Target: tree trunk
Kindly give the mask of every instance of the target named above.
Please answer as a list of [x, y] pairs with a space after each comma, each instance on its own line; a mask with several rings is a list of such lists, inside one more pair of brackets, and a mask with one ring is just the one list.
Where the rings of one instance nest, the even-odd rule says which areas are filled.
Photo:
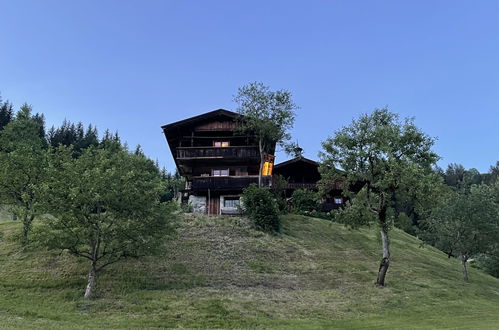
[[385, 286], [385, 277], [389, 267], [390, 257], [389, 241], [388, 232], [383, 226], [380, 231], [381, 232], [381, 236], [383, 249], [383, 257], [381, 261], [378, 273], [376, 284], [380, 286]]
[[91, 267], [91, 269], [88, 275], [86, 290], [85, 289], [84, 299], [88, 299], [86, 300], [92, 299], [93, 295], [93, 291], [94, 291], [97, 274], [96, 273], [96, 267], [94, 262], [92, 262]]
[[[94, 232], [95, 236], [95, 240], [92, 245], [92, 252], [91, 267], [90, 271], [88, 275], [87, 285], [84, 296], [84, 299], [92, 299], [94, 289], [97, 276], [97, 262], [99, 253], [100, 243], [99, 231], [98, 227], [96, 232]], [[100, 212], [100, 206], [97, 211]]]
[[262, 173], [265, 157], [264, 159], [264, 154], [262, 142], [263, 141], [259, 140], [259, 144], [260, 160], [259, 175], [258, 182], [258, 186], [261, 187], [262, 187]]
[[29, 216], [24, 214], [23, 221], [22, 242], [21, 242], [23, 246], [26, 246], [29, 242], [29, 235], [34, 217], [33, 215]]
[[462, 255], [461, 258], [462, 263], [463, 267], [463, 272], [464, 280], [467, 281], [468, 281], [469, 277], [468, 278], [467, 262], [468, 258], [464, 255]]

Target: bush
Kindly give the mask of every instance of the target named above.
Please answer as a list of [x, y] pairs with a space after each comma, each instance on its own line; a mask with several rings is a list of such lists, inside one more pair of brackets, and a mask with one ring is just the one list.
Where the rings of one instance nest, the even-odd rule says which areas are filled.
[[318, 197], [316, 192], [310, 190], [302, 189], [298, 189], [293, 192], [291, 202], [293, 208], [293, 212], [297, 213], [310, 212], [315, 211], [319, 208], [318, 201]]
[[280, 218], [274, 195], [270, 192], [268, 188], [263, 187], [259, 187], [255, 184], [251, 184], [248, 188], [244, 189], [242, 196], [242, 208], [243, 212], [253, 223], [256, 229], [273, 233], [280, 231]]
[[494, 252], [494, 249], [491, 253], [487, 254], [482, 254], [477, 257], [478, 265], [478, 267], [493, 276], [499, 278], [499, 250], [496, 249]]
[[180, 208], [181, 212], [186, 213], [191, 213], [193, 212], [193, 208], [191, 204], [187, 203], [180, 203]]
[[285, 214], [289, 212], [288, 204], [285, 197], [286, 185], [287, 187], [288, 182], [282, 175], [278, 174], [273, 177], [273, 181], [271, 191], [275, 197], [278, 209], [280, 214]]

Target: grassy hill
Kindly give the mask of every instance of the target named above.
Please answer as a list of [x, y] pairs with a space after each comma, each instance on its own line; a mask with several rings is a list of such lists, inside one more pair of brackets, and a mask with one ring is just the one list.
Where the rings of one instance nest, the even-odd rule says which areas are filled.
[[179, 229], [177, 238], [167, 243], [167, 251], [163, 256], [116, 264], [103, 273], [98, 283], [96, 300], [88, 302], [82, 300], [87, 264], [65, 253], [38, 251], [21, 252], [15, 237], [20, 230], [20, 223], [0, 221], [0, 328], [49, 329], [184, 327], [189, 328], [326, 328], [330, 327], [395, 329], [444, 328], [496, 329], [499, 322], [499, 280], [471, 268], [470, 283], [463, 282], [459, 262], [428, 246], [422, 247], [419, 240], [398, 230], [392, 232], [392, 260], [385, 289], [374, 286], [380, 250], [375, 229], [351, 231], [338, 224], [318, 219], [292, 215], [285, 216], [283, 235], [274, 237], [252, 230], [242, 219], [186, 215]]

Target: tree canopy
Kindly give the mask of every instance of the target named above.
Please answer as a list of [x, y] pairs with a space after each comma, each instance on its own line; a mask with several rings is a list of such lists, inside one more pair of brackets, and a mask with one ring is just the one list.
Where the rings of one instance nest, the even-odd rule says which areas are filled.
[[159, 173], [149, 159], [141, 155], [136, 155], [120, 148], [92, 147], [85, 149], [79, 158], [73, 158], [71, 148], [60, 147], [52, 156], [47, 180], [44, 186], [45, 207], [53, 216], [45, 221], [49, 229], [45, 231], [45, 242], [50, 248], [66, 249], [76, 256], [88, 259], [90, 263], [89, 275], [85, 298], [92, 297], [97, 276], [103, 268], [120, 260], [154, 253], [171, 230], [173, 205], [159, 201], [165, 188]]
[[48, 132], [47, 137], [49, 144], [53, 147], [58, 147], [59, 145], [68, 146], [73, 146], [73, 150], [76, 157], [81, 154], [82, 150], [91, 146], [96, 146], [99, 142], [97, 129], [90, 124], [85, 131], [82, 122], [75, 124], [68, 121], [64, 120], [61, 126], [57, 128], [53, 126]]
[[0, 202], [9, 206], [16, 218], [21, 220], [23, 224], [22, 242], [25, 246], [28, 242], [33, 220], [40, 213], [39, 204], [40, 198], [39, 187], [44, 180], [47, 162], [46, 142], [44, 138], [44, 116], [38, 114], [32, 115], [31, 107], [24, 104], [14, 118], [0, 131]]
[[242, 115], [239, 125], [240, 130], [252, 132], [256, 137], [258, 144], [261, 158], [259, 178], [259, 185], [261, 185], [261, 180], [262, 170], [266, 154], [273, 153], [276, 145], [284, 145], [290, 138], [289, 130], [293, 127], [295, 116], [295, 110], [298, 108], [292, 100], [292, 96], [290, 92], [283, 90], [271, 91], [269, 87], [259, 82], [253, 82], [239, 88], [234, 100], [238, 105], [237, 112]]
[[322, 181], [326, 186], [332, 181], [342, 180], [345, 193], [349, 200], [344, 210], [340, 211], [338, 218], [350, 226], [357, 227], [374, 222], [379, 225], [382, 241], [383, 253], [376, 284], [385, 285], [385, 276], [389, 266], [390, 253], [388, 232], [393, 222], [393, 202], [397, 193], [417, 203], [425, 200], [436, 177], [431, 167], [439, 157], [431, 150], [435, 141], [415, 126], [412, 119], [400, 120], [397, 114], [390, 112], [386, 109], [377, 109], [372, 113], [361, 116], [322, 143], [323, 149], [321, 156], [323, 163], [321, 167]]
[[475, 185], [471, 187], [469, 192], [463, 191], [454, 192], [444, 199], [439, 207], [434, 209], [429, 218], [425, 221], [426, 227], [433, 240], [434, 245], [440, 249], [447, 252], [449, 256], [454, 255], [459, 256], [462, 262], [463, 267], [464, 279], [468, 281], [468, 273], [466, 264], [469, 259], [477, 256], [482, 253], [496, 253], [497, 245], [499, 241], [499, 184], [495, 187], [486, 185]]
[[22, 146], [27, 147], [42, 148], [46, 148], [47, 144], [45, 138], [45, 122], [43, 114], [32, 114], [32, 110], [31, 106], [24, 104], [17, 113], [13, 120], [10, 121], [0, 132], [0, 151], [5, 152], [13, 151]]

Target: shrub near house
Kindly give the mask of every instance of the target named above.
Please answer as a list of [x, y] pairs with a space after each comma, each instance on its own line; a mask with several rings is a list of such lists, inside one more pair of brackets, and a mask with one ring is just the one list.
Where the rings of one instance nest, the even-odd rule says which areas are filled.
[[281, 226], [278, 208], [275, 202], [275, 197], [268, 188], [263, 187], [259, 187], [255, 184], [251, 184], [249, 187], [243, 190], [242, 201], [243, 212], [253, 223], [256, 229], [272, 233], [279, 232]]
[[291, 202], [293, 209], [294, 213], [310, 212], [315, 210], [319, 207], [317, 199], [317, 193], [311, 190], [303, 189], [298, 189], [293, 192]]

